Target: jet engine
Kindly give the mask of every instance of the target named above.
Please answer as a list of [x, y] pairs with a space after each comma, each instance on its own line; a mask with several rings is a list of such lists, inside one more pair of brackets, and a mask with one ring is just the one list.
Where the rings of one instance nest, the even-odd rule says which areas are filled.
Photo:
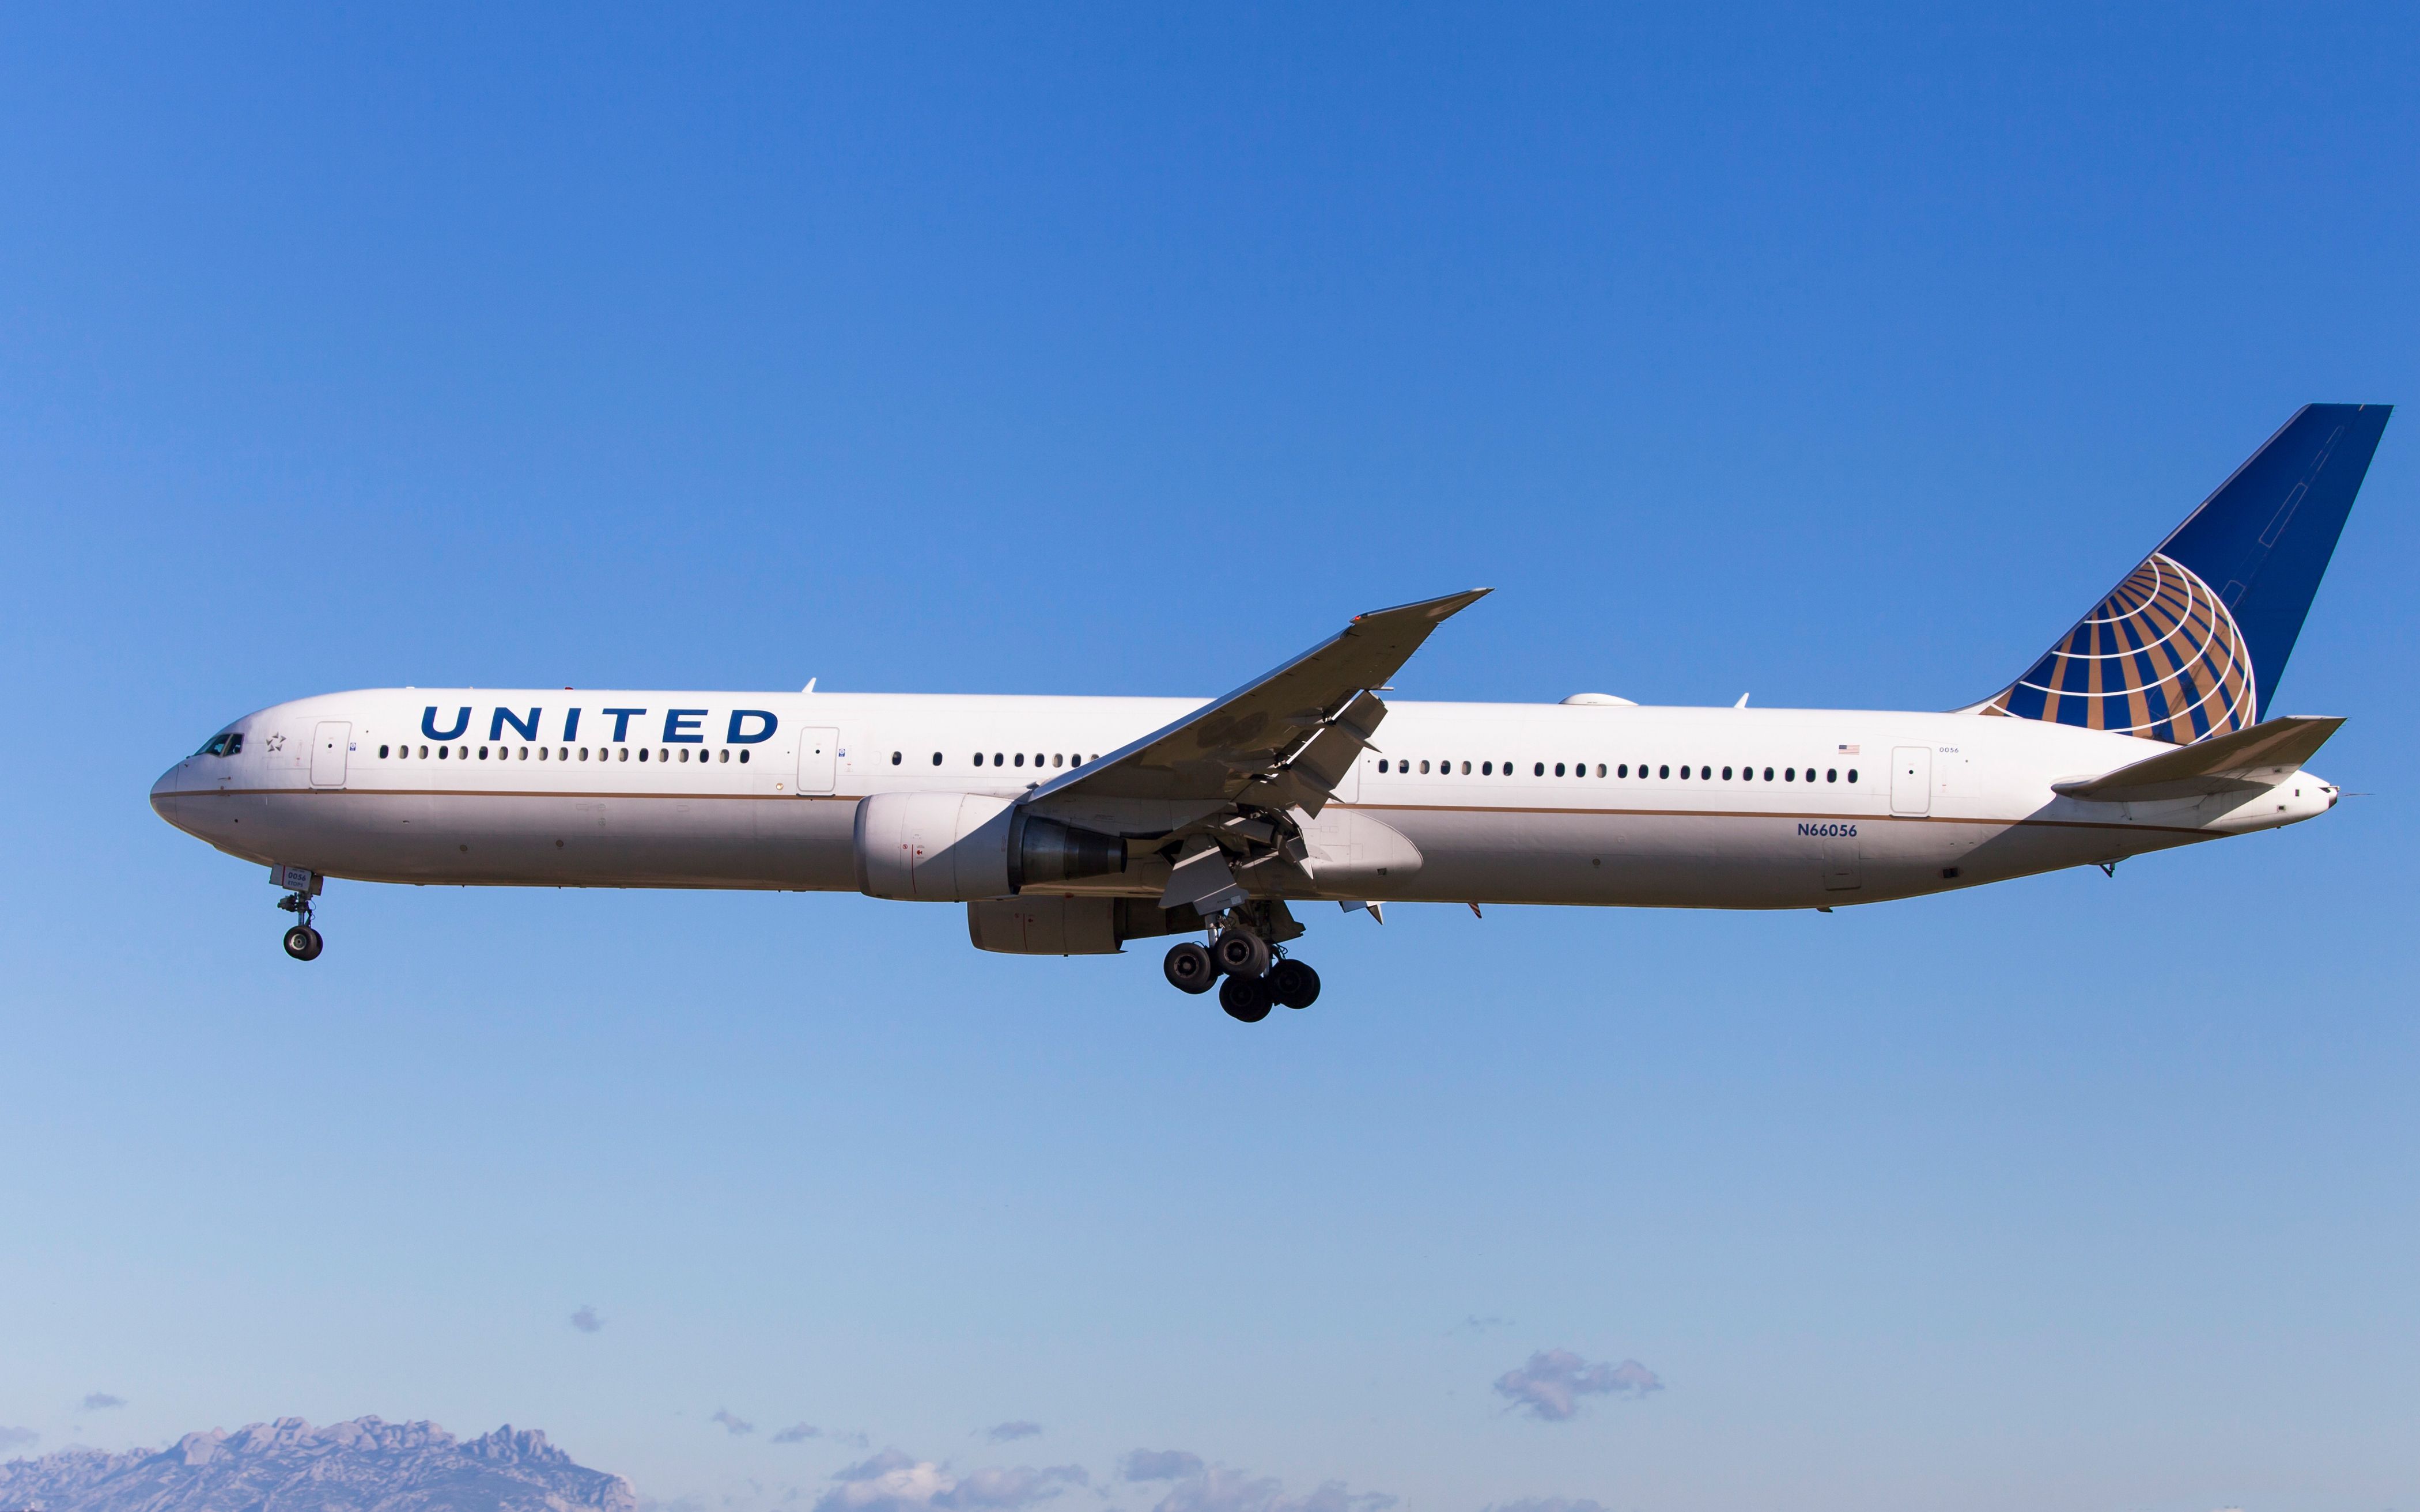
[[859, 889], [871, 896], [900, 901], [974, 901], [1013, 896], [1025, 887], [1123, 872], [1127, 860], [1124, 840], [1028, 813], [1004, 797], [955, 793], [893, 793], [870, 795], [857, 805], [854, 826], [855, 867]]

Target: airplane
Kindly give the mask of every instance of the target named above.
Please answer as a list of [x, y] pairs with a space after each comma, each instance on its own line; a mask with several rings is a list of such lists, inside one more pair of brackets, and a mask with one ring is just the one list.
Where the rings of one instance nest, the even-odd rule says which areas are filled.
[[169, 824], [268, 871], [293, 919], [283, 945], [300, 962], [321, 954], [314, 910], [328, 877], [413, 885], [853, 890], [882, 899], [964, 904], [972, 946], [996, 952], [1088, 956], [1173, 934], [1164, 976], [1246, 1023], [1314, 1001], [1320, 978], [1289, 949], [1306, 933], [1294, 910], [1323, 900], [1378, 919], [1390, 903], [1818, 910], [1921, 896], [2294, 825], [2335, 808], [2340, 788], [2304, 768], [2343, 719], [2269, 714], [2274, 690], [2392, 410], [2389, 406], [2304, 406], [2027, 670], [1992, 696], [1952, 712], [1646, 706], [1597, 692], [1549, 704], [1388, 702], [1394, 677], [1435, 629], [1489, 592], [1480, 588], [1359, 615], [1324, 642], [1218, 699], [861, 694], [385, 688], [300, 698], [237, 718], [157, 780], [150, 803]]

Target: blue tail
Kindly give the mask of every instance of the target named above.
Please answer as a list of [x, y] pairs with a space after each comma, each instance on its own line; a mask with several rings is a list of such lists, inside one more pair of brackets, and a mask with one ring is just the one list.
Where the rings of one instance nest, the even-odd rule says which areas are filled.
[[2258, 723], [2287, 662], [2393, 408], [2381, 405], [2308, 405], [2300, 410], [2021, 678], [1975, 711], [2131, 733], [2182, 745]]

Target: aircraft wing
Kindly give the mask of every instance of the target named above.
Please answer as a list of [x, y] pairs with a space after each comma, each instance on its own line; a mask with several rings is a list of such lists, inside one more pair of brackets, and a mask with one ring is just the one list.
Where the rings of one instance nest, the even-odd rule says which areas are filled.
[[1070, 772], [1025, 795], [1028, 805], [1068, 795], [1095, 798], [1206, 800], [1319, 812], [1388, 712], [1376, 694], [1442, 621], [1491, 592], [1479, 589], [1356, 616], [1341, 632], [1297, 657], [1079, 771]]
[[2300, 768], [2345, 721], [2341, 717], [2279, 717], [2236, 732], [2174, 748], [2098, 777], [2075, 779], [2053, 783], [2054, 791], [2070, 797], [2096, 802], [2139, 802], [2200, 795], [2273, 785]]

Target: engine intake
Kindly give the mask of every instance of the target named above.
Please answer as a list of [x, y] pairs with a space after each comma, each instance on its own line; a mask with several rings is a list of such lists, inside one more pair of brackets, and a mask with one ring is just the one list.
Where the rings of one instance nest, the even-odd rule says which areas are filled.
[[855, 814], [854, 845], [858, 886], [867, 895], [902, 901], [975, 901], [1011, 896], [1029, 884], [1053, 884], [1124, 872], [1127, 858], [1124, 840], [1025, 812], [1005, 797], [956, 793], [896, 793], [873, 795], [861, 801]]

